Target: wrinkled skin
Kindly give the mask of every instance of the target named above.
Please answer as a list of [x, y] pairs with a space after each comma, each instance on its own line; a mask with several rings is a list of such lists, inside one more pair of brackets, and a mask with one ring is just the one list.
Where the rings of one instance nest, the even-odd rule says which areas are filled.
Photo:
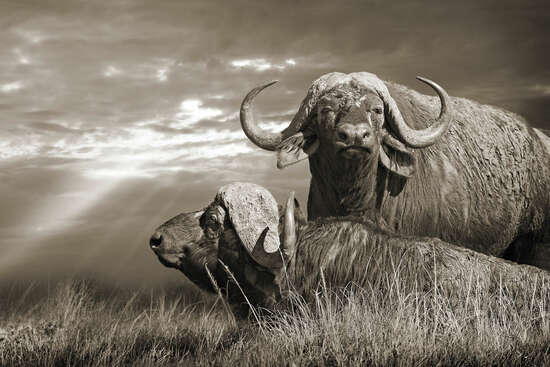
[[[273, 137], [261, 147], [277, 151], [280, 168], [308, 157], [311, 179], [307, 210], [309, 219], [352, 215], [365, 218], [390, 231], [402, 234], [435, 237], [488, 254], [550, 269], [550, 139], [546, 132], [530, 127], [522, 117], [507, 111], [460, 98], [448, 97], [447, 104], [452, 114], [452, 124], [430, 144], [412, 147], [395, 128], [394, 117], [387, 100], [391, 97], [407, 125], [416, 130], [427, 129], [438, 115], [441, 101], [394, 83], [383, 82], [388, 94], [380, 93], [376, 88], [357, 80], [356, 74], [330, 73], [315, 81], [292, 123], [282, 133], [277, 146], [269, 146], [269, 141], [278, 141]], [[260, 137], [263, 132], [253, 131], [246, 134], [256, 144], [254, 132]], [[317, 82], [324, 78], [333, 82]]]
[[[229, 220], [226, 211], [214, 202], [204, 211], [180, 214], [159, 227], [151, 239], [151, 248], [165, 266], [177, 268], [204, 290], [214, 291], [210, 282], [204, 264], [210, 269], [216, 285], [226, 292], [231, 303], [242, 306], [246, 301], [222, 264], [232, 273], [252, 305], [270, 307], [287, 297], [289, 290], [297, 292], [308, 300], [313, 297], [321, 282], [333, 288], [345, 287], [352, 283], [368, 289], [386, 289], [388, 275], [398, 272], [402, 281], [411, 283], [402, 287], [411, 291], [432, 291], [437, 286], [439, 292], [455, 295], [468, 288], [472, 279], [476, 279], [477, 286], [494, 291], [504, 288], [511, 294], [523, 292], [522, 285], [537, 278], [539, 282], [550, 274], [542, 270], [529, 266], [519, 265], [455, 246], [435, 238], [398, 236], [380, 229], [375, 225], [355, 217], [333, 218], [321, 218], [307, 223], [301, 212], [286, 211], [285, 218], [279, 222], [279, 232], [287, 233], [284, 227], [289, 225], [286, 219], [289, 215], [298, 223], [294, 228], [296, 236], [295, 242], [283, 242], [280, 247], [285, 261], [278, 267], [265, 266], [252, 259]], [[216, 265], [215, 253], [219, 261]]]

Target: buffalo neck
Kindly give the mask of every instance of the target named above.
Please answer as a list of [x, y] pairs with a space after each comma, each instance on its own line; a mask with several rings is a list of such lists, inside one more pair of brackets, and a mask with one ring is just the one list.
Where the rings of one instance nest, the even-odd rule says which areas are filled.
[[377, 176], [384, 175], [384, 169], [378, 165], [378, 151], [357, 160], [349, 160], [339, 157], [337, 159], [321, 151], [310, 158], [310, 170], [312, 174], [312, 186], [308, 205], [309, 219], [314, 219], [320, 217], [352, 215], [371, 218], [380, 208], [384, 195], [383, 181], [379, 180]]

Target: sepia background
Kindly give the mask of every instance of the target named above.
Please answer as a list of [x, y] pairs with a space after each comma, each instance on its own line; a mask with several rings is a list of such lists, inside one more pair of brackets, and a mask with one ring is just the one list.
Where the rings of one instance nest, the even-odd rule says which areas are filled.
[[278, 131], [291, 119], [312, 80], [329, 71], [368, 71], [428, 94], [432, 91], [415, 80], [417, 74], [439, 82], [451, 94], [510, 109], [526, 117], [534, 127], [550, 128], [550, 7], [547, 1], [289, 1], [63, 1], [0, 1], [0, 283], [16, 280], [55, 281], [65, 277], [84, 276], [118, 284], [151, 285], [183, 281], [183, 275], [162, 266], [148, 248], [148, 238], [156, 226], [177, 213], [201, 208], [213, 198], [218, 187], [230, 181], [251, 181], [268, 187], [280, 201], [293, 189], [305, 205], [309, 176], [307, 161], [282, 171], [276, 169], [274, 155], [250, 144], [240, 129], [238, 111], [242, 98], [252, 87], [273, 79], [281, 81], [257, 98], [256, 115], [267, 129]]

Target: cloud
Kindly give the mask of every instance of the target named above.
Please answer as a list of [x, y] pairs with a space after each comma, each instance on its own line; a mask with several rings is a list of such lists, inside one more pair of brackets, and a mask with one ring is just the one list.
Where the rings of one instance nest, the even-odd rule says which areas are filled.
[[187, 99], [182, 101], [179, 108], [179, 112], [175, 116], [177, 122], [170, 124], [174, 127], [188, 127], [195, 124], [199, 121], [205, 119], [213, 118], [222, 115], [223, 111], [219, 109], [215, 108], [203, 107], [203, 102], [198, 99]]
[[259, 123], [259, 127], [265, 130], [272, 132], [280, 132], [287, 127], [288, 127], [289, 123], [288, 121], [286, 122], [266, 121], [262, 121], [264, 122]]
[[162, 82], [166, 81], [168, 78], [168, 74], [170, 70], [170, 69], [166, 67], [162, 67], [164, 68], [157, 69], [156, 76], [159, 81]]
[[542, 94], [544, 96], [550, 96], [550, 84], [546, 85], [537, 84], [531, 87], [531, 89], [535, 92]]
[[261, 72], [273, 69], [283, 70], [290, 66], [295, 66], [297, 62], [293, 59], [287, 59], [282, 63], [273, 63], [268, 61], [264, 58], [260, 58], [256, 59], [243, 59], [231, 60], [230, 65], [237, 69], [249, 68]]
[[[134, 127], [112, 130], [102, 128], [90, 129], [74, 124], [60, 124], [36, 122], [31, 125], [35, 132], [31, 135], [0, 141], [0, 157], [7, 159], [22, 157], [29, 159], [35, 157], [72, 160], [87, 177], [156, 177], [166, 171], [172, 171], [186, 162], [222, 157], [226, 159], [253, 151], [240, 129], [231, 130], [218, 128], [207, 128], [190, 131], [171, 128], [158, 130], [156, 120], [138, 122]], [[189, 109], [200, 109], [200, 104], [187, 102], [183, 105]], [[197, 165], [196, 169], [201, 170], [201, 165]], [[81, 164], [89, 165], [88, 169]]]
[[40, 43], [48, 37], [46, 35], [43, 31], [39, 30], [28, 29], [22, 28], [20, 28], [16, 30], [17, 34], [26, 41], [31, 43], [34, 44], [38, 44]]
[[8, 83], [0, 85], [0, 91], [2, 91], [4, 93], [8, 93], [15, 92], [23, 88], [24, 84], [20, 81], [16, 81], [14, 82]]
[[39, 148], [38, 144], [29, 145], [26, 140], [23, 144], [22, 141], [23, 139], [17, 138], [10, 141], [0, 141], [0, 158], [5, 159], [10, 159], [18, 157], [25, 157], [34, 156], [39, 154]]
[[27, 65], [31, 63], [31, 59], [26, 55], [22, 52], [20, 48], [15, 48], [13, 51], [13, 52], [17, 58], [17, 60], [20, 64]]
[[84, 172], [84, 176], [89, 178], [101, 180], [111, 180], [131, 178], [152, 178], [153, 176], [148, 172], [144, 170], [137, 167], [118, 166], [110, 168], [102, 168], [90, 169]]
[[104, 76], [109, 78], [115, 76], [123, 74], [123, 70], [117, 67], [112, 65], [108, 65], [103, 71], [102, 73]]
[[161, 58], [156, 58], [148, 61], [136, 60], [131, 60], [124, 62], [119, 62], [115, 64], [109, 64], [104, 66], [101, 73], [104, 77], [109, 78], [117, 77], [138, 80], [149, 80], [159, 82], [166, 82], [175, 64], [175, 61], [171, 59]]

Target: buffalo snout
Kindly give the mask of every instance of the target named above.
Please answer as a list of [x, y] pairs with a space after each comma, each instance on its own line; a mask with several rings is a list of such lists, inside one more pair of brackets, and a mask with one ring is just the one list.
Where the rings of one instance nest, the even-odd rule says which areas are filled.
[[335, 130], [335, 141], [336, 145], [340, 150], [344, 158], [350, 159], [354, 159], [362, 157], [366, 154], [372, 153], [374, 149], [375, 139], [375, 135], [369, 124], [360, 124], [342, 123]]
[[365, 124], [357, 125], [349, 124], [345, 123], [337, 127], [336, 132], [336, 138], [339, 142], [344, 144], [348, 146], [355, 145], [359, 146], [368, 145], [369, 139], [372, 134], [371, 127]]

